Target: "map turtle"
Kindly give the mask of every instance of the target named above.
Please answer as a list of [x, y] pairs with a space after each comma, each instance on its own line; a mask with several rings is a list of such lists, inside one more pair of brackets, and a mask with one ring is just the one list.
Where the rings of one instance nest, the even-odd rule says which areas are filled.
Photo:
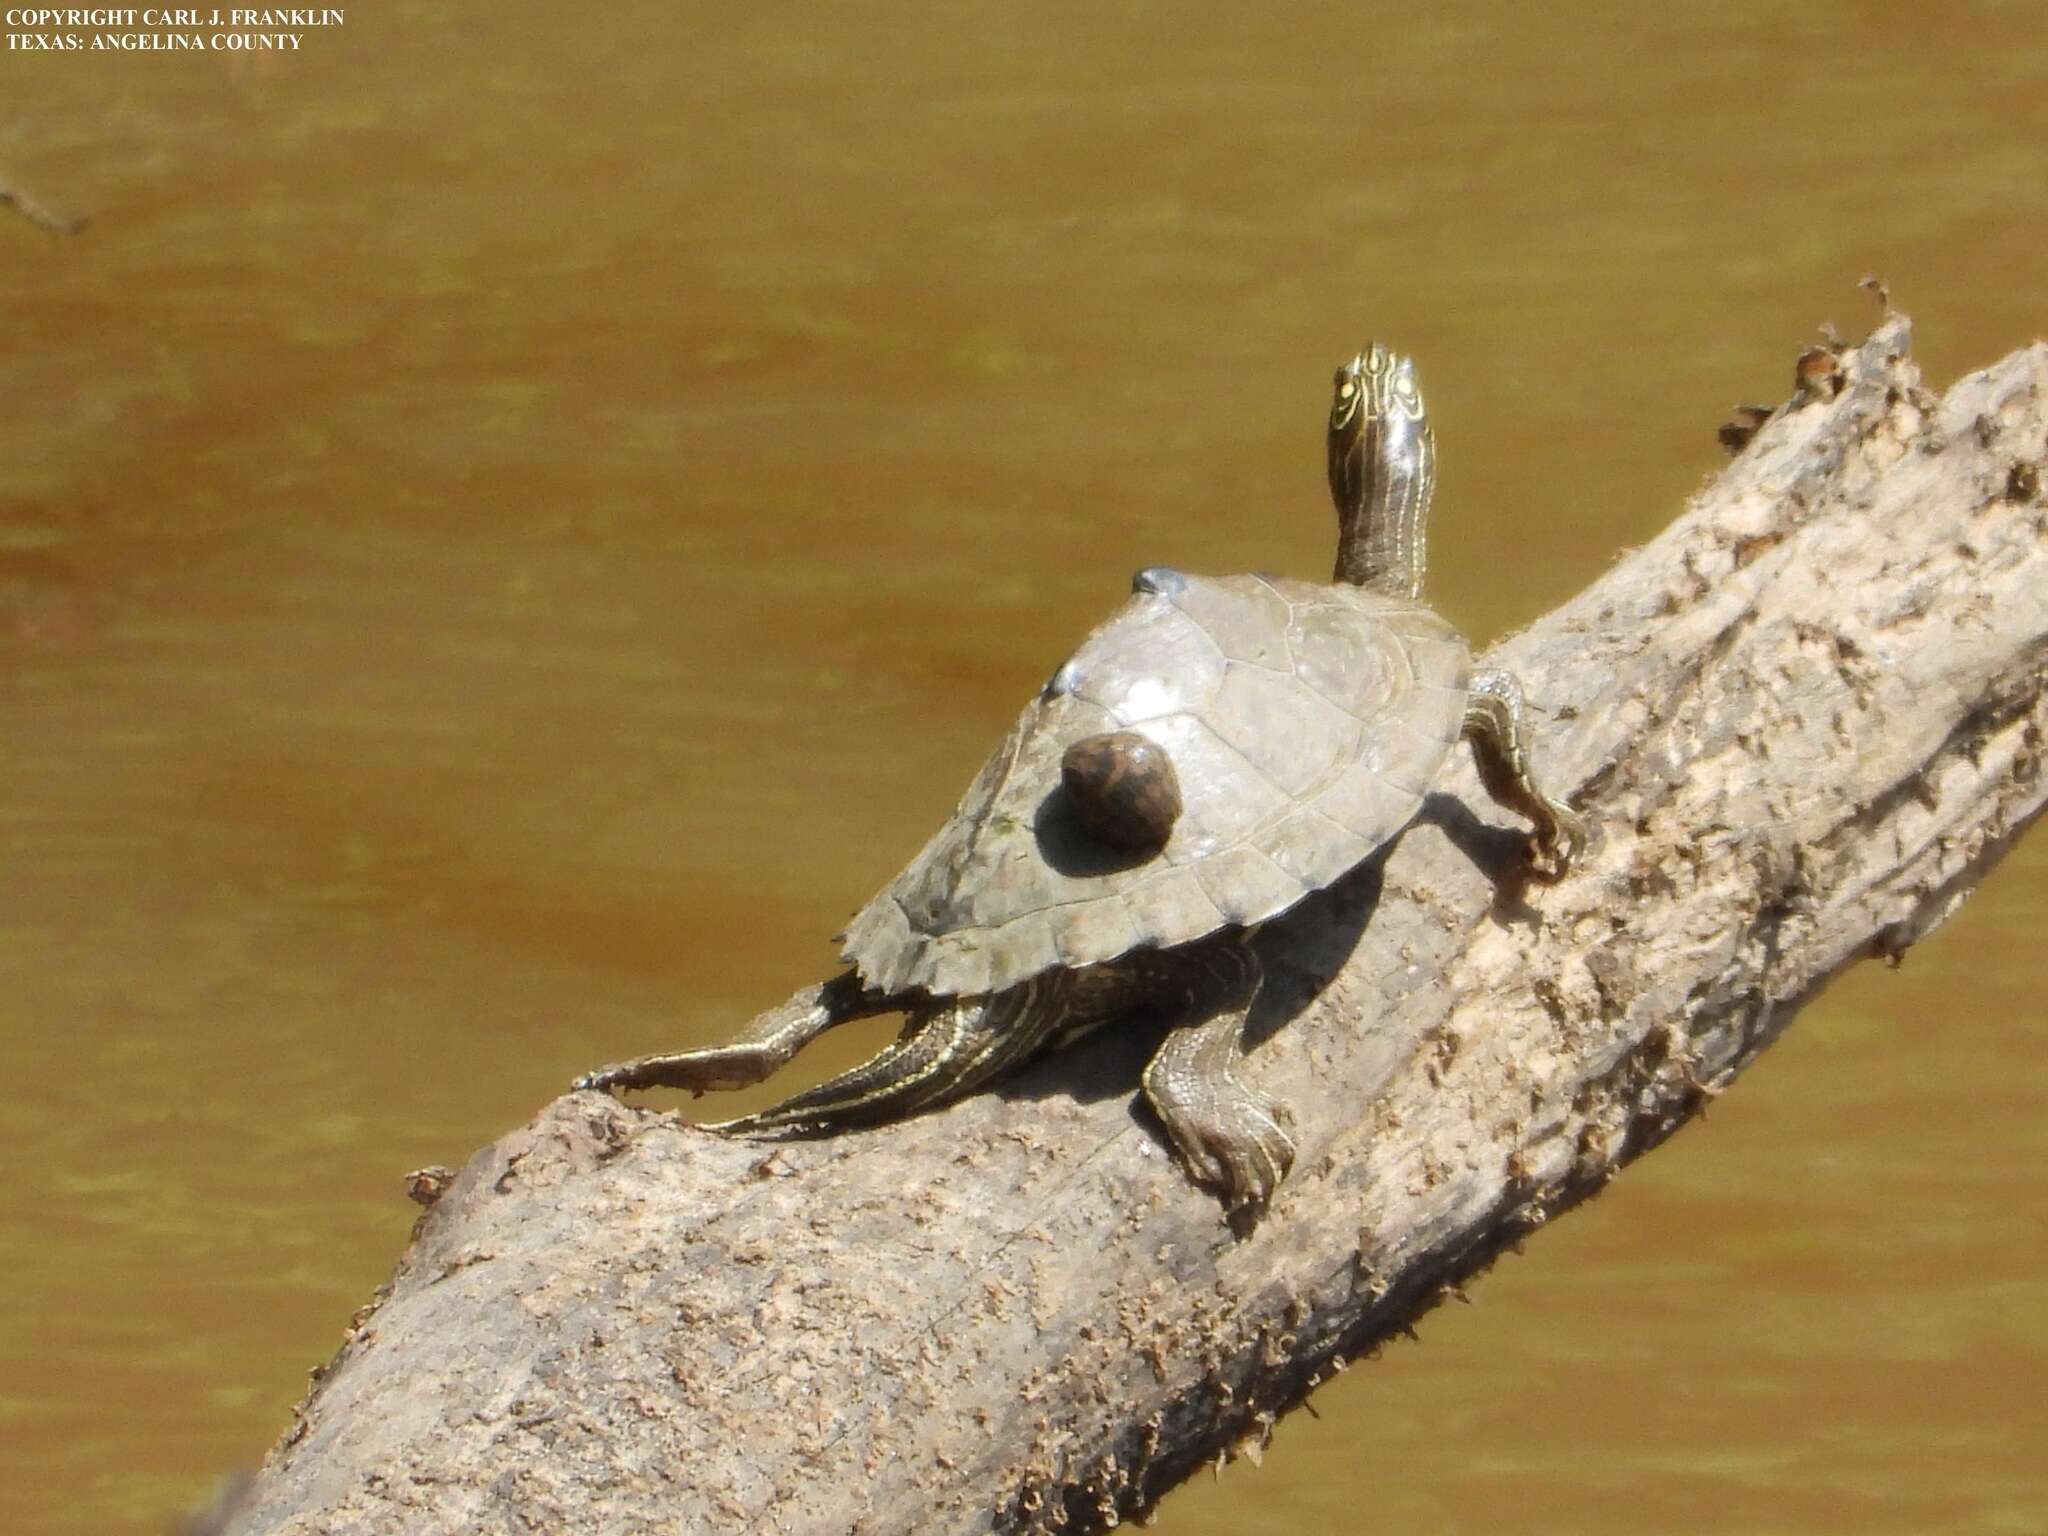
[[1143, 1073], [1143, 1091], [1189, 1172], [1233, 1207], [1263, 1208], [1294, 1160], [1288, 1114], [1238, 1076], [1244, 1026], [1263, 976], [1251, 938], [1259, 926], [1342, 877], [1408, 825], [1460, 739], [1470, 742], [1488, 793], [1534, 823], [1529, 859], [1539, 878], [1561, 876], [1585, 838], [1578, 815], [1537, 787], [1529, 765], [1521, 688], [1508, 672], [1474, 670], [1464, 641], [1421, 598], [1435, 469], [1434, 439], [1411, 361], [1376, 343], [1337, 370], [1327, 436], [1329, 482], [1339, 522], [1339, 551], [1330, 583], [1252, 574], [1210, 577], [1157, 567], [1137, 573], [1130, 599], [1051, 675], [926, 848], [855, 916], [844, 935], [845, 972], [761, 1014], [733, 1043], [640, 1058], [587, 1073], [577, 1087], [725, 1089], [759, 1083], [822, 1032], [850, 1019], [899, 1010], [907, 1019], [900, 1037], [868, 1062], [778, 1105], [710, 1128], [737, 1136], [816, 1132], [891, 1121], [957, 1100], [1043, 1050], [1129, 1016], [1170, 1004], [1175, 1020]]

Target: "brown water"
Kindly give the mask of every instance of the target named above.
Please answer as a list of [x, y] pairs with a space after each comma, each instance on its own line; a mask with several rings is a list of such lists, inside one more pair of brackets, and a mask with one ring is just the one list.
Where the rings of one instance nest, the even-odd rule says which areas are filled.
[[[2048, 14], [2033, 4], [1647, 7], [1352, 4], [1313, 19], [1177, 6], [551, 7], [445, 1], [360, 7], [294, 57], [0, 55], [0, 172], [95, 223], [69, 240], [0, 212], [0, 1022], [0, 1531], [144, 1533], [263, 1447], [405, 1238], [404, 1169], [464, 1157], [600, 1059], [713, 1035], [830, 963], [829, 935], [937, 822], [1015, 705], [1144, 563], [1321, 572], [1329, 557], [1318, 431], [1330, 364], [1370, 334], [1418, 352], [1444, 450], [1434, 593], [1480, 639], [1542, 612], [1659, 526], [1718, 461], [1712, 430], [1734, 400], [1783, 396], [1792, 354], [1820, 320], [1868, 321], [1855, 278], [1878, 269], [1920, 321], [1920, 353], [1939, 384], [2048, 328]], [[2048, 1530], [2043, 1061], [2048, 849], [2037, 836], [1905, 970], [1843, 984], [1701, 1124], [1391, 1352], [1326, 1389], [1266, 1458], [1173, 1495], [1163, 1531], [2024, 1532]]]

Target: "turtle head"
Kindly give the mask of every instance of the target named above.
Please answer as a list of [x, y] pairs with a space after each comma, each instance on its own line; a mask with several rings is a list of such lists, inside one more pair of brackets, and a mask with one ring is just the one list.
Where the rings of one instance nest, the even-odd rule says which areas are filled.
[[1336, 370], [1327, 439], [1329, 483], [1341, 528], [1335, 579], [1413, 597], [1420, 595], [1426, 555], [1426, 522], [1435, 481], [1434, 439], [1411, 360], [1376, 342]]

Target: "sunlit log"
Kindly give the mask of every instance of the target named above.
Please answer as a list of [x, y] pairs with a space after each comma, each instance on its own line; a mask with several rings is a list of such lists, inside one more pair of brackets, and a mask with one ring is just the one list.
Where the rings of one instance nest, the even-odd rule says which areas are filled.
[[426, 1217], [380, 1305], [365, 1313], [258, 1477], [235, 1530], [310, 1533], [1095, 1530], [1136, 1513], [1205, 1461], [1258, 1448], [1276, 1416], [1685, 1123], [1852, 960], [1899, 954], [1949, 914], [2041, 809], [2048, 619], [2048, 344], [2017, 353], [1936, 399], [1923, 391], [1897, 315], [1840, 363], [1808, 359], [1801, 389], [1667, 532], [1487, 659], [1518, 670], [1538, 707], [1540, 766], [1596, 823], [1600, 843], [1567, 881], [1547, 889], [1515, 879], [1521, 836], [1485, 799], [1464, 762], [1393, 852], [1262, 936], [1269, 981], [1248, 1076], [1296, 1109], [1303, 1152], [1270, 1216], [1240, 1232], [1184, 1177], [1133, 1100], [1145, 1039], [1097, 1040], [947, 1112], [872, 1133], [778, 1146], [719, 1141], [667, 1111], [574, 1094], [477, 1155]]

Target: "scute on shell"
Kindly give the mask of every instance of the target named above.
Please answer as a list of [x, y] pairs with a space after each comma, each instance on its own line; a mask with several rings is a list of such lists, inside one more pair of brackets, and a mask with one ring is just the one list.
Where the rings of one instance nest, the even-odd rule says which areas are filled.
[[[1098, 963], [1137, 947], [1185, 944], [1227, 925], [1264, 921], [1341, 876], [1409, 822], [1462, 729], [1470, 657], [1450, 625], [1424, 608], [1350, 587], [1253, 576], [1195, 577], [1138, 592], [1086, 640], [1024, 712], [947, 822], [912, 863], [849, 924], [843, 953], [871, 987], [968, 995], [1008, 988], [1051, 966]], [[1134, 729], [1166, 749], [1179, 779], [1184, 808], [1163, 850], [1134, 854], [1103, 847], [1060, 816], [1061, 755], [1082, 736]]]

